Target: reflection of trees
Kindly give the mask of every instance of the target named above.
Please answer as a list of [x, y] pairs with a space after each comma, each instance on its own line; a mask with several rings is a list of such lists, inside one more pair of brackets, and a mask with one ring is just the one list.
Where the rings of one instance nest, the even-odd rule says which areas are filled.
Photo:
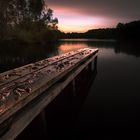
[[113, 48], [116, 54], [117, 53], [124, 53], [130, 55], [137, 56], [135, 57], [140, 57], [140, 43], [136, 42], [129, 42], [125, 41], [127, 42], [124, 42], [120, 41], [122, 42], [114, 41], [115, 42], [111, 41], [96, 41], [94, 42], [87, 42], [87, 43], [89, 47], [93, 46], [99, 48]]
[[60, 42], [59, 41], [60, 46], [61, 44], [66, 45], [80, 45], [80, 44], [84, 45], [88, 47], [96, 47], [101, 48], [99, 47], [103, 48], [101, 47], [112, 48], [114, 45], [115, 47], [116, 41], [114, 40], [110, 40], [112, 41], [106, 40], [96, 40], [92, 39], [94, 40], [90, 40], [86, 39], [88, 40], [85, 39], [81, 40], [83, 39], [79, 40], [78, 39], [76, 40], [72, 41], [74, 40], [68, 40]]
[[22, 29], [29, 30], [39, 30], [43, 28], [41, 27], [47, 27], [56, 28], [57, 22], [58, 24], [58, 20], [57, 18], [53, 18], [53, 10], [49, 9], [46, 5], [46, 4], [45, 0], [1, 0], [0, 3], [0, 39], [4, 39], [12, 36], [14, 32]]
[[64, 45], [69, 46], [80, 45], [78, 46], [83, 45], [89, 47], [96, 47], [100, 49], [101, 48], [110, 48], [114, 49], [115, 53], [124, 53], [130, 55], [137, 56], [135, 57], [140, 57], [140, 50], [139, 48], [140, 44], [123, 42], [118, 42], [92, 41], [86, 41], [80, 42], [82, 41], [76, 42], [69, 41], [67, 42], [51, 43], [44, 45], [31, 45], [33, 46], [17, 44], [16, 42], [16, 45], [10, 43], [4, 44], [0, 44], [0, 72], [10, 69], [13, 69], [14, 67], [18, 67], [25, 64], [41, 60], [54, 55], [58, 54], [58, 50], [59, 46]]
[[140, 43], [136, 42], [129, 42], [125, 41], [127, 42], [121, 41], [122, 42], [115, 41], [101, 40], [83, 41], [71, 41], [73, 40], [69, 41], [59, 42], [59, 45], [80, 45], [80, 44], [84, 45], [88, 47], [95, 47], [100, 49], [101, 48], [113, 48], [116, 54], [117, 53], [121, 53], [121, 52], [126, 54], [131, 55], [138, 57], [140, 57]]
[[135, 57], [140, 57], [140, 46], [139, 48], [140, 44], [140, 43], [136, 42], [117, 42], [116, 47], [114, 49], [115, 53], [124, 53], [130, 55], [137, 56]]
[[46, 58], [57, 54], [57, 44], [51, 43], [49, 43], [45, 45], [31, 45], [33, 46], [25, 45], [27, 46], [19, 44], [14, 45], [14, 43], [11, 47], [11, 44], [6, 44], [2, 45], [1, 43], [0, 52], [0, 72], [15, 68], [26, 64], [38, 61]]

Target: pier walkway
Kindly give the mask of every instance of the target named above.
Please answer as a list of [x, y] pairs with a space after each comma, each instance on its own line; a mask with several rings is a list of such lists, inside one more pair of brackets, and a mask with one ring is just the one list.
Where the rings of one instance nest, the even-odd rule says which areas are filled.
[[71, 81], [74, 81], [75, 77], [86, 67], [93, 61], [96, 68], [97, 58], [98, 49], [83, 48], [85, 49], [81, 49], [56, 56], [30, 64], [0, 74], [0, 140], [11, 140], [17, 137], [30, 123], [43, 109], [47, 107], [48, 104], [52, 102]]

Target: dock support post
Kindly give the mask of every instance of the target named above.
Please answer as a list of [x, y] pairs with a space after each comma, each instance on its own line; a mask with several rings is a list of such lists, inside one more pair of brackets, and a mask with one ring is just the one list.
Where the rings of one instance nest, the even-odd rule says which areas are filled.
[[97, 70], [97, 61], [98, 57], [96, 56], [94, 60], [94, 70]]
[[73, 79], [72, 84], [72, 90], [74, 97], [76, 94], [76, 86], [75, 79]]
[[[38, 131], [43, 131], [41, 133], [45, 139], [46, 137], [47, 139], [47, 127], [46, 114], [45, 110], [43, 110], [39, 115], [38, 117], [39, 121], [38, 119], [39, 127], [41, 130]], [[37, 129], [38, 129], [38, 128], [37, 127]]]
[[92, 72], [97, 70], [97, 55], [92, 62], [88, 65], [88, 68], [89, 72]]

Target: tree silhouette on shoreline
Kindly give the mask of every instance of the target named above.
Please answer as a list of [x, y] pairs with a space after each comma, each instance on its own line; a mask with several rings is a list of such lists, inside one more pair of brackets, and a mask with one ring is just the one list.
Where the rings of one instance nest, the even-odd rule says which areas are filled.
[[[58, 19], [53, 17], [53, 10], [49, 8], [48, 7], [45, 0], [6, 0], [1, 0], [0, 3], [0, 40], [4, 40], [16, 38], [22, 34], [24, 35], [21, 36], [25, 37], [27, 33], [27, 37], [29, 37], [28, 34], [33, 35], [33, 32], [31, 31], [36, 31], [36, 33], [37, 35], [39, 30], [41, 34], [44, 30], [44, 32], [50, 29], [53, 30], [53, 29], [56, 30], [57, 29]], [[21, 33], [21, 34], [18, 34], [18, 32]], [[28, 32], [30, 31], [31, 33]]]

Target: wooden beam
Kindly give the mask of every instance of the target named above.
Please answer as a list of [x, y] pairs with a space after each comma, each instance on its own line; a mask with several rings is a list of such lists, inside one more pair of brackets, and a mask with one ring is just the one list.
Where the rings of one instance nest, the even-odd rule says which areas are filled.
[[6, 134], [1, 137], [1, 140], [12, 140], [16, 138], [30, 123], [43, 109], [47, 107], [48, 104], [52, 102], [54, 98], [56, 98], [67, 85], [83, 70], [87, 65], [93, 61], [96, 56], [95, 54], [94, 56], [93, 56], [78, 67], [73, 71], [72, 71], [66, 75], [68, 76], [63, 80], [57, 82], [51, 87], [37, 98], [35, 99], [27, 105], [20, 111], [16, 113], [13, 117], [12, 124], [9, 130]]
[[[50, 58], [49, 57], [50, 63], [49, 65], [48, 63], [48, 59], [46, 60], [47, 64], [43, 63], [45, 61], [43, 60], [35, 63], [37, 64], [41, 64], [35, 71], [31, 72], [28, 71], [30, 70], [25, 70], [25, 68], [30, 69], [30, 67], [23, 66], [21, 69], [21, 67], [16, 69], [16, 72], [20, 71], [22, 73], [21, 77], [15, 77], [14, 75], [7, 79], [3, 85], [1, 84], [1, 88], [0, 95], [8, 94], [9, 91], [12, 93], [2, 105], [2, 98], [0, 98], [0, 129], [3, 129], [3, 131], [0, 130], [0, 132], [2, 132], [10, 126], [10, 128], [8, 132], [1, 138], [4, 140], [13, 139], [19, 135], [23, 130], [50, 102], [73, 80], [97, 55], [98, 49], [91, 49], [88, 48], [84, 49], [80, 49], [79, 51], [73, 52]], [[20, 87], [22, 91], [17, 100], [14, 99], [14, 90]], [[26, 87], [31, 88], [31, 92], [27, 93], [29, 92], [24, 93], [26, 90], [23, 89], [26, 88]], [[2, 76], [8, 75], [13, 71], [9, 71], [6, 73], [2, 74]], [[4, 91], [5, 89], [7, 90], [8, 88], [8, 92]], [[28, 64], [31, 65], [34, 67], [34, 64]], [[34, 80], [34, 76], [35, 74], [35, 78]], [[64, 81], [64, 77], [66, 78]], [[29, 82], [32, 81], [31, 83]]]

